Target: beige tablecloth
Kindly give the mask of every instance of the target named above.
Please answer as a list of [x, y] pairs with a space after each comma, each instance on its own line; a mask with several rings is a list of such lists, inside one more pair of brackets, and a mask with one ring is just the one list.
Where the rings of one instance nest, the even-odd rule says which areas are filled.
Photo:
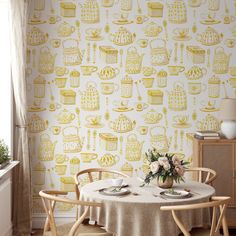
[[[102, 180], [88, 184], [81, 189], [81, 200], [96, 201], [102, 202], [103, 204], [102, 208], [91, 208], [88, 216], [90, 220], [97, 221], [99, 225], [103, 225], [108, 232], [116, 234], [118, 236], [175, 236], [180, 232], [174, 221], [170, 212], [165, 212], [160, 210], [160, 206], [165, 205], [170, 205], [194, 203], [208, 201], [210, 196], [214, 195], [215, 191], [213, 187], [193, 181], [188, 181], [184, 183], [174, 184], [174, 189], [182, 190], [186, 188], [190, 189], [193, 193], [193, 197], [182, 199], [163, 199], [159, 197], [156, 197], [152, 194], [158, 194], [164, 190], [154, 185], [151, 185], [140, 187], [142, 181], [137, 178], [128, 178], [123, 180], [128, 184], [132, 193], [121, 197], [115, 196], [109, 196], [103, 195], [97, 191], [98, 189], [111, 186], [110, 180]], [[198, 210], [181, 212], [180, 217], [189, 229], [209, 224], [209, 216], [208, 211]], [[82, 212], [84, 208], [80, 208], [80, 212]], [[133, 195], [134, 192], [140, 195]]]

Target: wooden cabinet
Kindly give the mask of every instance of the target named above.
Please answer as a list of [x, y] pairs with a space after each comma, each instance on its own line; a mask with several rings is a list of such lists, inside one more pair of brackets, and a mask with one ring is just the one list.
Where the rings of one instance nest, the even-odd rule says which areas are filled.
[[12, 216], [11, 217], [12, 207], [12, 195], [11, 191], [12, 187], [11, 173], [13, 168], [20, 162], [17, 161], [13, 161], [3, 169], [0, 170], [0, 235], [3, 236], [12, 236], [12, 224], [11, 220]]
[[200, 167], [207, 167], [213, 169], [217, 172], [217, 179], [213, 182], [213, 186], [216, 190], [216, 195], [221, 196], [219, 195], [224, 195], [231, 196], [232, 200], [227, 211], [227, 219], [229, 227], [236, 227], [236, 139], [232, 140], [227, 139], [213, 140], [203, 140], [193, 139], [193, 166], [195, 167], [199, 166]]

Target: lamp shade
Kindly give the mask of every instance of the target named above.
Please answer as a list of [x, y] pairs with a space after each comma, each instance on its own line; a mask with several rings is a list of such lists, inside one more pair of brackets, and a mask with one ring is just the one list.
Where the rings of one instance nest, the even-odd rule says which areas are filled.
[[226, 98], [228, 99], [223, 99], [221, 103], [220, 112], [220, 117], [219, 117], [221, 121], [227, 120], [236, 121], [236, 99], [230, 98]]

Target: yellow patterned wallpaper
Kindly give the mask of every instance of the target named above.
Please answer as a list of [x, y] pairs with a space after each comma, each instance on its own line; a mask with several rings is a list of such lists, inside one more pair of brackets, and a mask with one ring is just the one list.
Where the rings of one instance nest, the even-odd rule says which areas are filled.
[[[41, 188], [54, 188], [74, 192], [73, 175], [81, 169], [91, 167], [107, 167], [123, 171], [131, 175], [143, 175], [147, 170], [144, 154], [150, 147], [155, 147], [161, 152], [176, 152], [191, 160], [191, 133], [197, 129], [204, 130], [220, 130], [217, 114], [221, 97], [236, 97], [236, 65], [235, 61], [236, 27], [236, 1], [202, 0], [145, 1], [141, 0], [87, 0], [79, 1], [33, 0], [28, 21], [27, 48], [27, 69], [28, 107], [31, 155], [33, 166], [34, 212], [43, 212], [37, 193]], [[61, 204], [58, 209], [62, 211], [71, 210], [71, 206]]]

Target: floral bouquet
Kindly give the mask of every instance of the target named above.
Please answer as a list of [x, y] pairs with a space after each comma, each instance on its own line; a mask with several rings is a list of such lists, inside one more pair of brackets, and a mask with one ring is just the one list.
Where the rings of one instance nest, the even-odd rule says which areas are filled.
[[181, 160], [180, 159], [177, 154], [159, 153], [157, 152], [155, 148], [151, 150], [150, 149], [146, 155], [147, 159], [149, 163], [150, 169], [150, 171], [146, 176], [144, 180], [144, 184], [149, 184], [151, 180], [157, 178], [158, 181], [164, 182], [168, 179], [170, 179], [174, 180], [179, 183], [180, 181], [184, 181], [184, 180], [183, 176], [186, 168], [185, 166], [190, 163], [189, 162]]

